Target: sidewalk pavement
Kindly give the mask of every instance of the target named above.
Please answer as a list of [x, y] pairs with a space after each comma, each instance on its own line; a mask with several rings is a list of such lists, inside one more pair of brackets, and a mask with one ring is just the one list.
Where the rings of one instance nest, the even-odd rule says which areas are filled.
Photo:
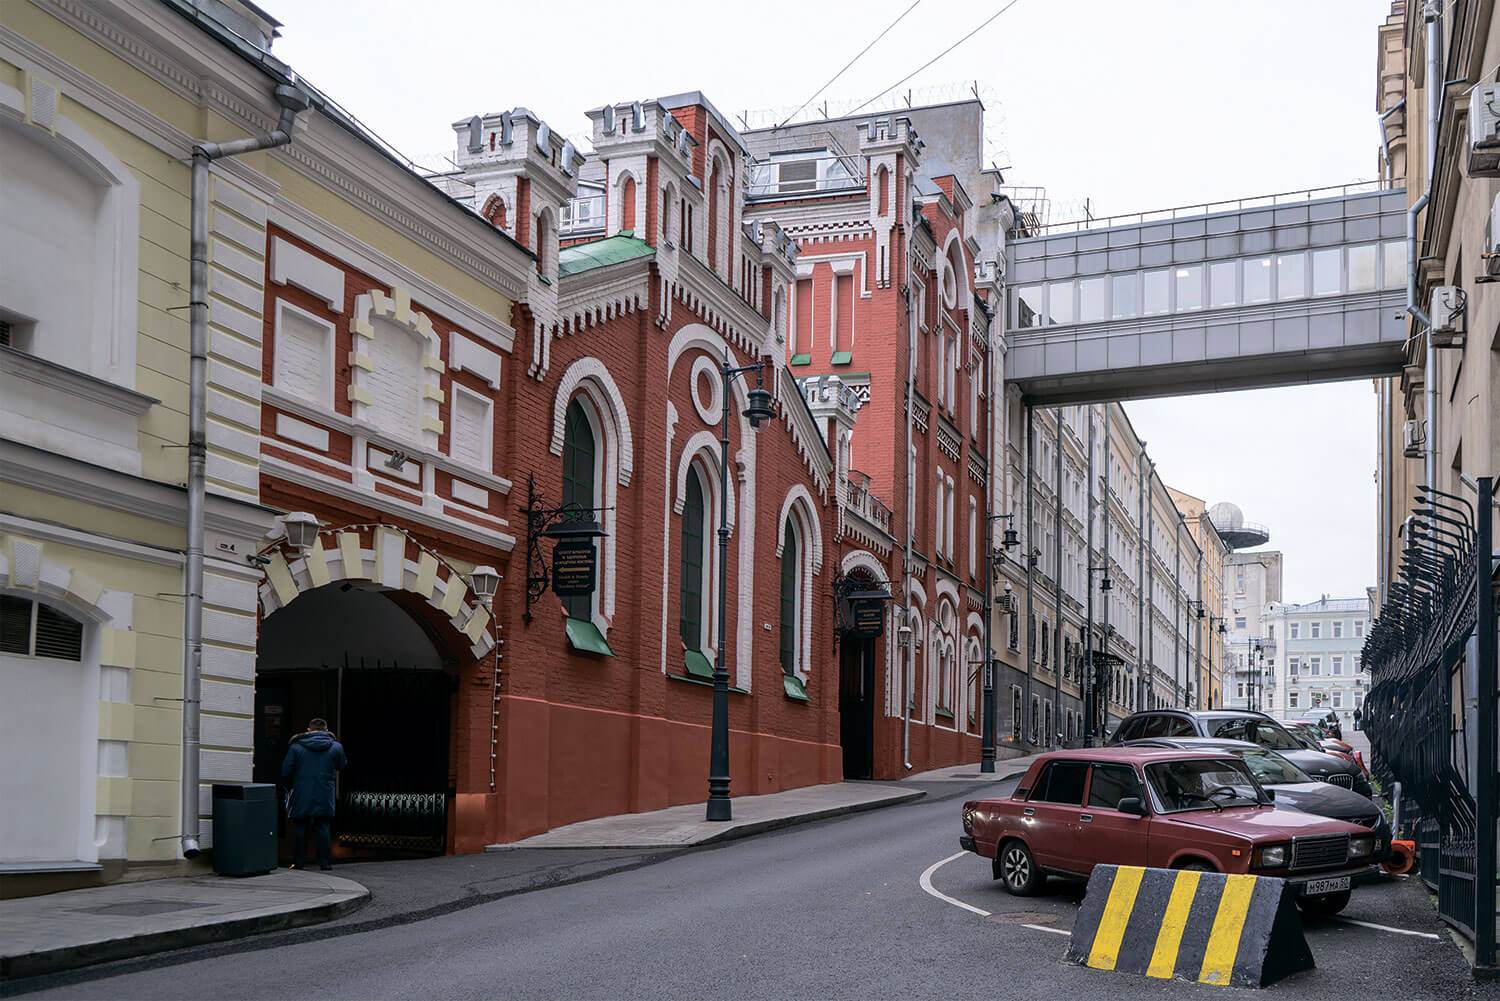
[[0, 980], [50, 973], [75, 967], [328, 920], [358, 907], [371, 896], [365, 886], [346, 878], [300, 870], [278, 870], [267, 875], [241, 878], [208, 875], [122, 883], [4, 901], [0, 908]]
[[710, 823], [703, 819], [703, 803], [581, 822], [511, 844], [490, 846], [486, 854], [341, 864], [338, 875], [281, 869], [266, 876], [238, 878], [207, 875], [115, 884], [0, 902], [0, 982], [57, 973], [66, 978], [87, 977], [78, 967], [194, 946], [192, 958], [237, 948], [229, 941], [253, 937], [252, 948], [340, 935], [409, 922], [520, 893], [587, 880], [644, 865], [683, 850], [827, 818], [911, 802], [925, 797], [948, 798], [978, 784], [1012, 779], [1029, 767], [1030, 757], [997, 760], [995, 773], [981, 773], [977, 762], [919, 773], [896, 782], [842, 782], [732, 799], [734, 821]]

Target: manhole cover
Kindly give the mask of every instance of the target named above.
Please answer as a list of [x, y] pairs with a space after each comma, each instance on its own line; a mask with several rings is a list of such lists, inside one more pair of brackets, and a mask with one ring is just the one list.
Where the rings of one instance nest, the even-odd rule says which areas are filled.
[[1059, 915], [1049, 912], [1035, 912], [1017, 911], [1015, 912], [999, 912], [991, 914], [987, 920], [998, 923], [1034, 924], [1054, 924], [1059, 920]]
[[210, 903], [154, 899], [147, 899], [110, 904], [98, 907], [73, 909], [77, 912], [116, 916], [149, 916], [183, 910], [211, 906]]

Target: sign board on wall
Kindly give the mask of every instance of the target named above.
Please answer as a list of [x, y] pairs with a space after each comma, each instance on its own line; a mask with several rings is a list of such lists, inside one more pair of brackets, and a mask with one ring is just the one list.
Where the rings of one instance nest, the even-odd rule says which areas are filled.
[[595, 586], [597, 552], [592, 538], [560, 540], [554, 548], [552, 566], [552, 590], [560, 597], [586, 596], [593, 593]]

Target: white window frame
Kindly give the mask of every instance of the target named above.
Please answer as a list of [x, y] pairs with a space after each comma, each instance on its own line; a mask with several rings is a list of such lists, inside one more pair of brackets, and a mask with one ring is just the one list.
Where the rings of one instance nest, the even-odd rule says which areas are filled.
[[480, 469], [486, 473], [493, 473], [494, 459], [494, 412], [493, 399], [462, 386], [455, 381], [451, 385], [452, 393], [449, 418], [450, 422], [449, 447], [450, 458], [458, 461], [459, 457], [453, 453], [454, 444], [457, 428], [457, 401], [460, 395], [479, 402], [484, 409], [481, 454], [488, 458], [488, 462], [481, 461]]

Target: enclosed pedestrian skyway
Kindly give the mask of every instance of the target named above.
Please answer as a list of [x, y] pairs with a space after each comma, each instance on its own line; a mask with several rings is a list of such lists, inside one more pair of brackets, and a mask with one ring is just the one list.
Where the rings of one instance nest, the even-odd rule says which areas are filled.
[[1405, 193], [1371, 183], [1045, 227], [1034, 235], [1011, 239], [1007, 249], [1008, 308], [1005, 377], [1038, 406], [1266, 387], [1400, 373], [1405, 335]]

